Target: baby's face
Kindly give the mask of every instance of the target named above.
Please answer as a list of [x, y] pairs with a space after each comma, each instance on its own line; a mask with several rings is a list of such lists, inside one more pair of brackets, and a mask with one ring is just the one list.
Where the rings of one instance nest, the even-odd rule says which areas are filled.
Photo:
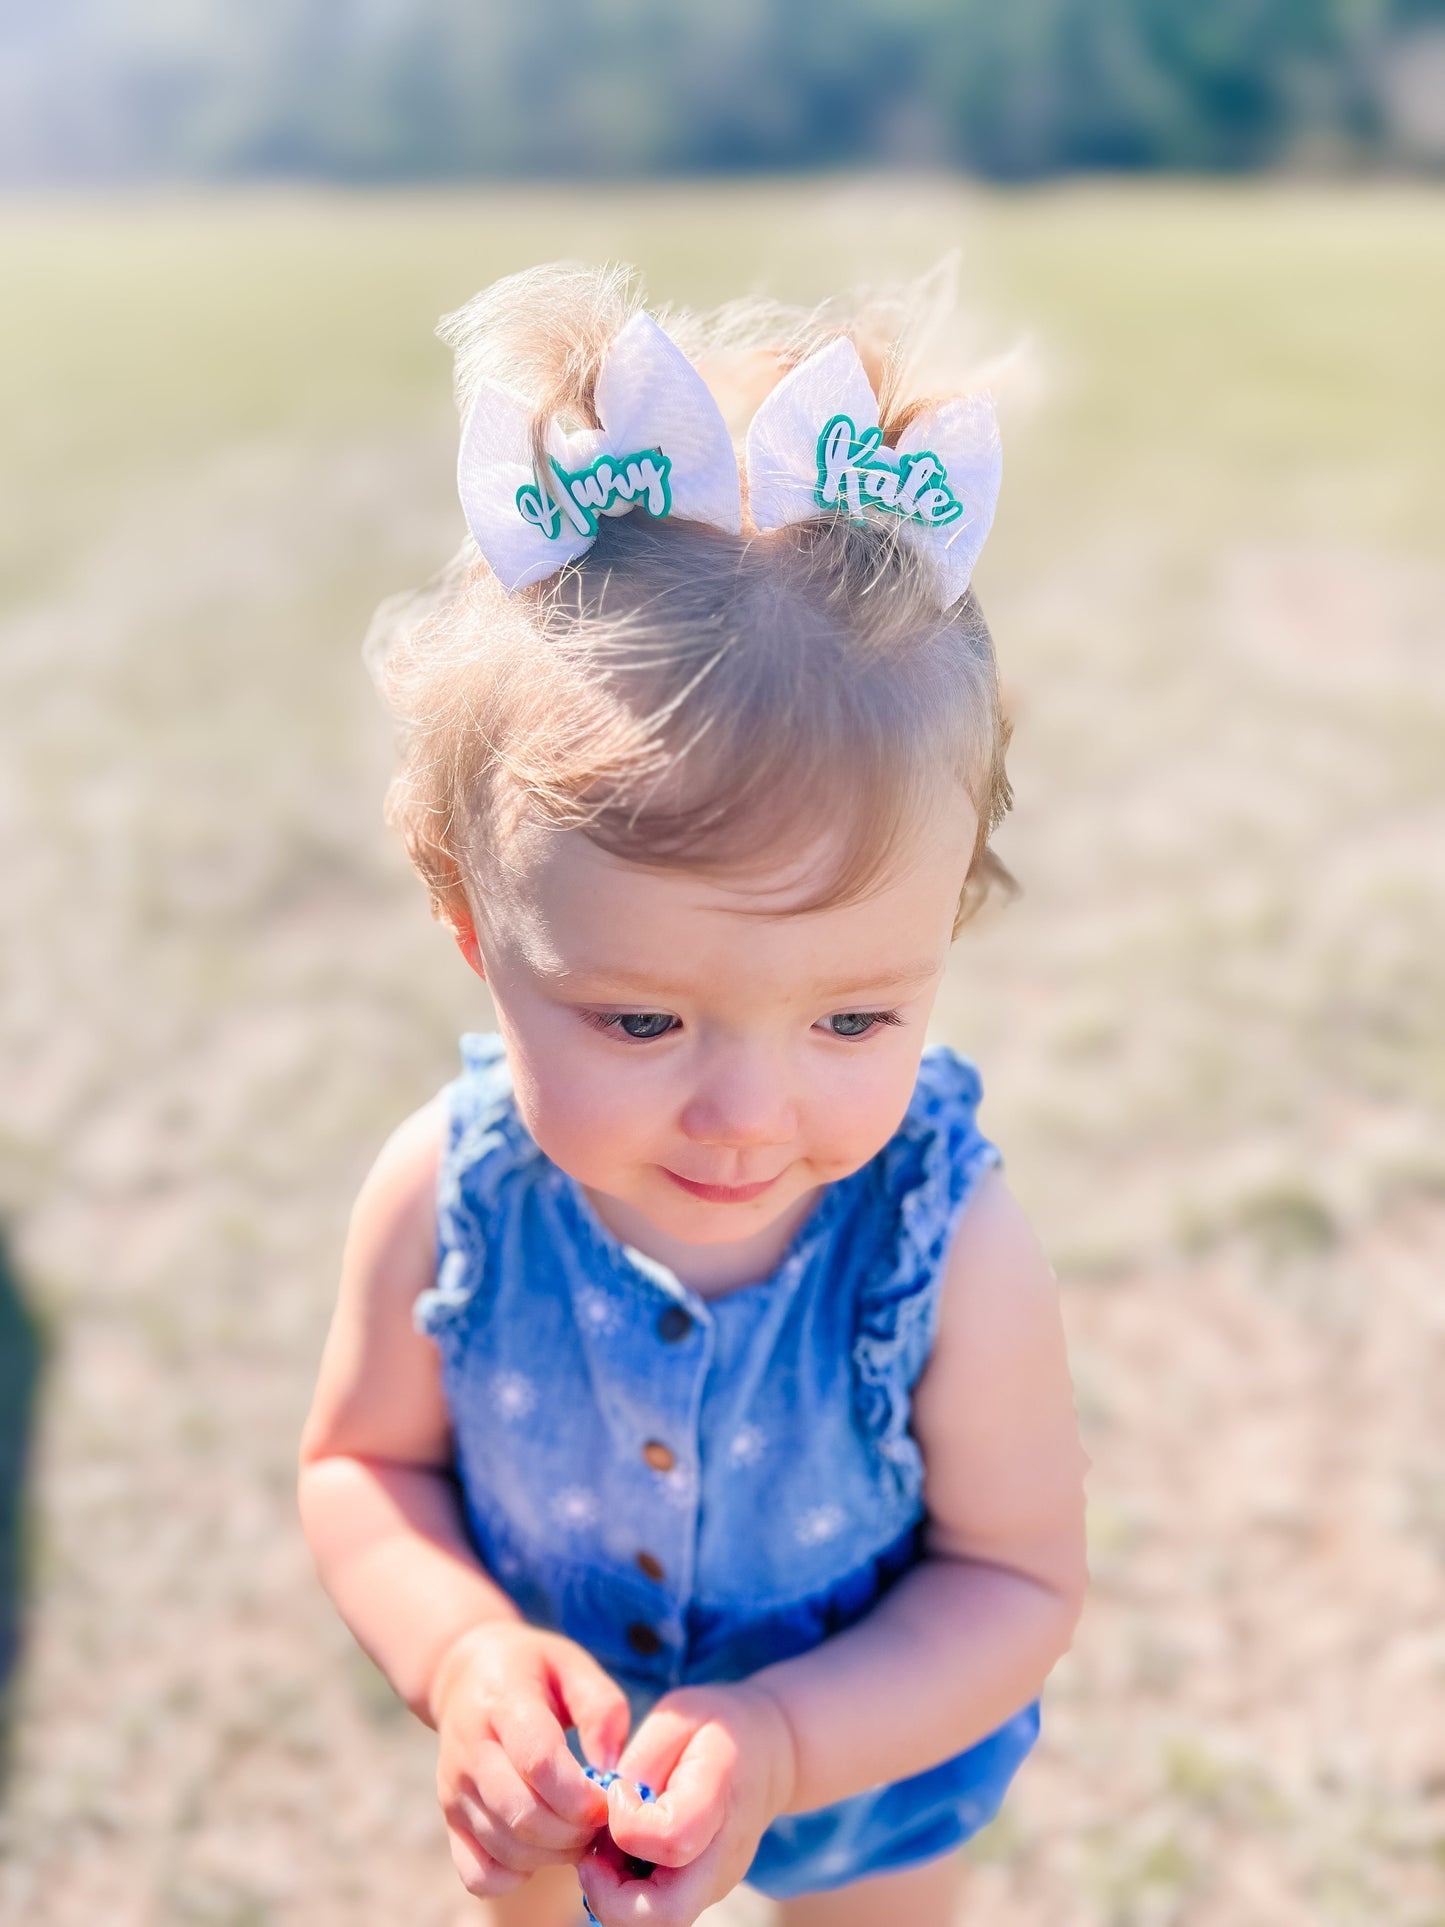
[[792, 1233], [819, 1187], [859, 1169], [894, 1133], [910, 1100], [929, 1016], [946, 962], [977, 819], [961, 789], [915, 835], [880, 889], [862, 901], [807, 914], [746, 915], [805, 901], [822, 859], [742, 880], [644, 868], [606, 854], [579, 832], [531, 832], [517, 850], [510, 884], [491, 900], [479, 950], [511, 1061], [520, 1113], [542, 1150], [583, 1187], [614, 1233], [666, 1260], [668, 1245], [766, 1244], [769, 1226]]

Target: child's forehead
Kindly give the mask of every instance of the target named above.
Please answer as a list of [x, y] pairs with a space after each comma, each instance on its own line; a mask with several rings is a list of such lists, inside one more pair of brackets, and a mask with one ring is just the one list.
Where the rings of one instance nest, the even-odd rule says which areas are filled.
[[728, 872], [650, 866], [616, 856], [576, 829], [560, 831], [530, 825], [513, 841], [493, 933], [541, 974], [568, 975], [665, 967], [679, 973], [692, 959], [735, 958], [750, 969], [796, 968], [840, 979], [884, 974], [902, 979], [931, 973], [944, 963], [973, 842], [972, 809], [965, 824], [960, 811], [939, 812], [902, 843], [894, 859], [864, 897], [822, 908], [806, 908], [836, 864], [836, 839], [822, 839], [813, 847], [776, 864]]

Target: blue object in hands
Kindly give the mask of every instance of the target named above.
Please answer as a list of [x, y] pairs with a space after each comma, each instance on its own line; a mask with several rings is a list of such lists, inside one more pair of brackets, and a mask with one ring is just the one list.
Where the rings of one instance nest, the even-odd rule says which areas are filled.
[[[646, 1879], [654, 1870], [655, 1863], [624, 1853], [619, 1848], [617, 1856], [623, 1870], [631, 1879]], [[606, 1792], [615, 1781], [622, 1777], [612, 1770], [600, 1770], [589, 1765], [584, 1768], [585, 1776]], [[656, 1798], [653, 1791], [646, 1783], [634, 1782], [635, 1789], [642, 1801], [650, 1803]], [[584, 1909], [587, 1920], [597, 1927], [601, 1926], [584, 1895]]]

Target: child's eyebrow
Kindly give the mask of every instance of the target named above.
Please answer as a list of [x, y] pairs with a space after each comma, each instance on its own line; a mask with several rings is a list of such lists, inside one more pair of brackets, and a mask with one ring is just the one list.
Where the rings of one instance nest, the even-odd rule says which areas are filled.
[[[599, 963], [586, 967], [564, 968], [554, 974], [554, 981], [574, 991], [581, 985], [610, 987], [657, 997], [663, 1000], [692, 995], [692, 986], [659, 977], [644, 969]], [[882, 971], [877, 975], [812, 985], [812, 995], [821, 1000], [841, 999], [867, 991], [884, 992], [921, 984], [936, 975], [940, 967], [935, 960]]]
[[881, 975], [840, 983], [835, 982], [815, 987], [819, 995], [826, 998], [841, 998], [868, 990], [889, 990], [902, 988], [921, 983], [935, 976], [941, 966], [936, 960]]

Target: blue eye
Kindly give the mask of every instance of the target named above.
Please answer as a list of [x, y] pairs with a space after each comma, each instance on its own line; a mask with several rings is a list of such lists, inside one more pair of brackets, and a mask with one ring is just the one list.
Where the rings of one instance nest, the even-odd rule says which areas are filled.
[[860, 1011], [836, 1013], [822, 1021], [834, 1036], [845, 1039], [853, 1039], [867, 1036], [877, 1027], [899, 1024], [901, 1020], [897, 1013], [892, 1011]]
[[606, 1031], [621, 1032], [634, 1040], [647, 1041], [667, 1034], [677, 1023], [676, 1018], [664, 1013], [588, 1013], [589, 1020], [598, 1028]]

